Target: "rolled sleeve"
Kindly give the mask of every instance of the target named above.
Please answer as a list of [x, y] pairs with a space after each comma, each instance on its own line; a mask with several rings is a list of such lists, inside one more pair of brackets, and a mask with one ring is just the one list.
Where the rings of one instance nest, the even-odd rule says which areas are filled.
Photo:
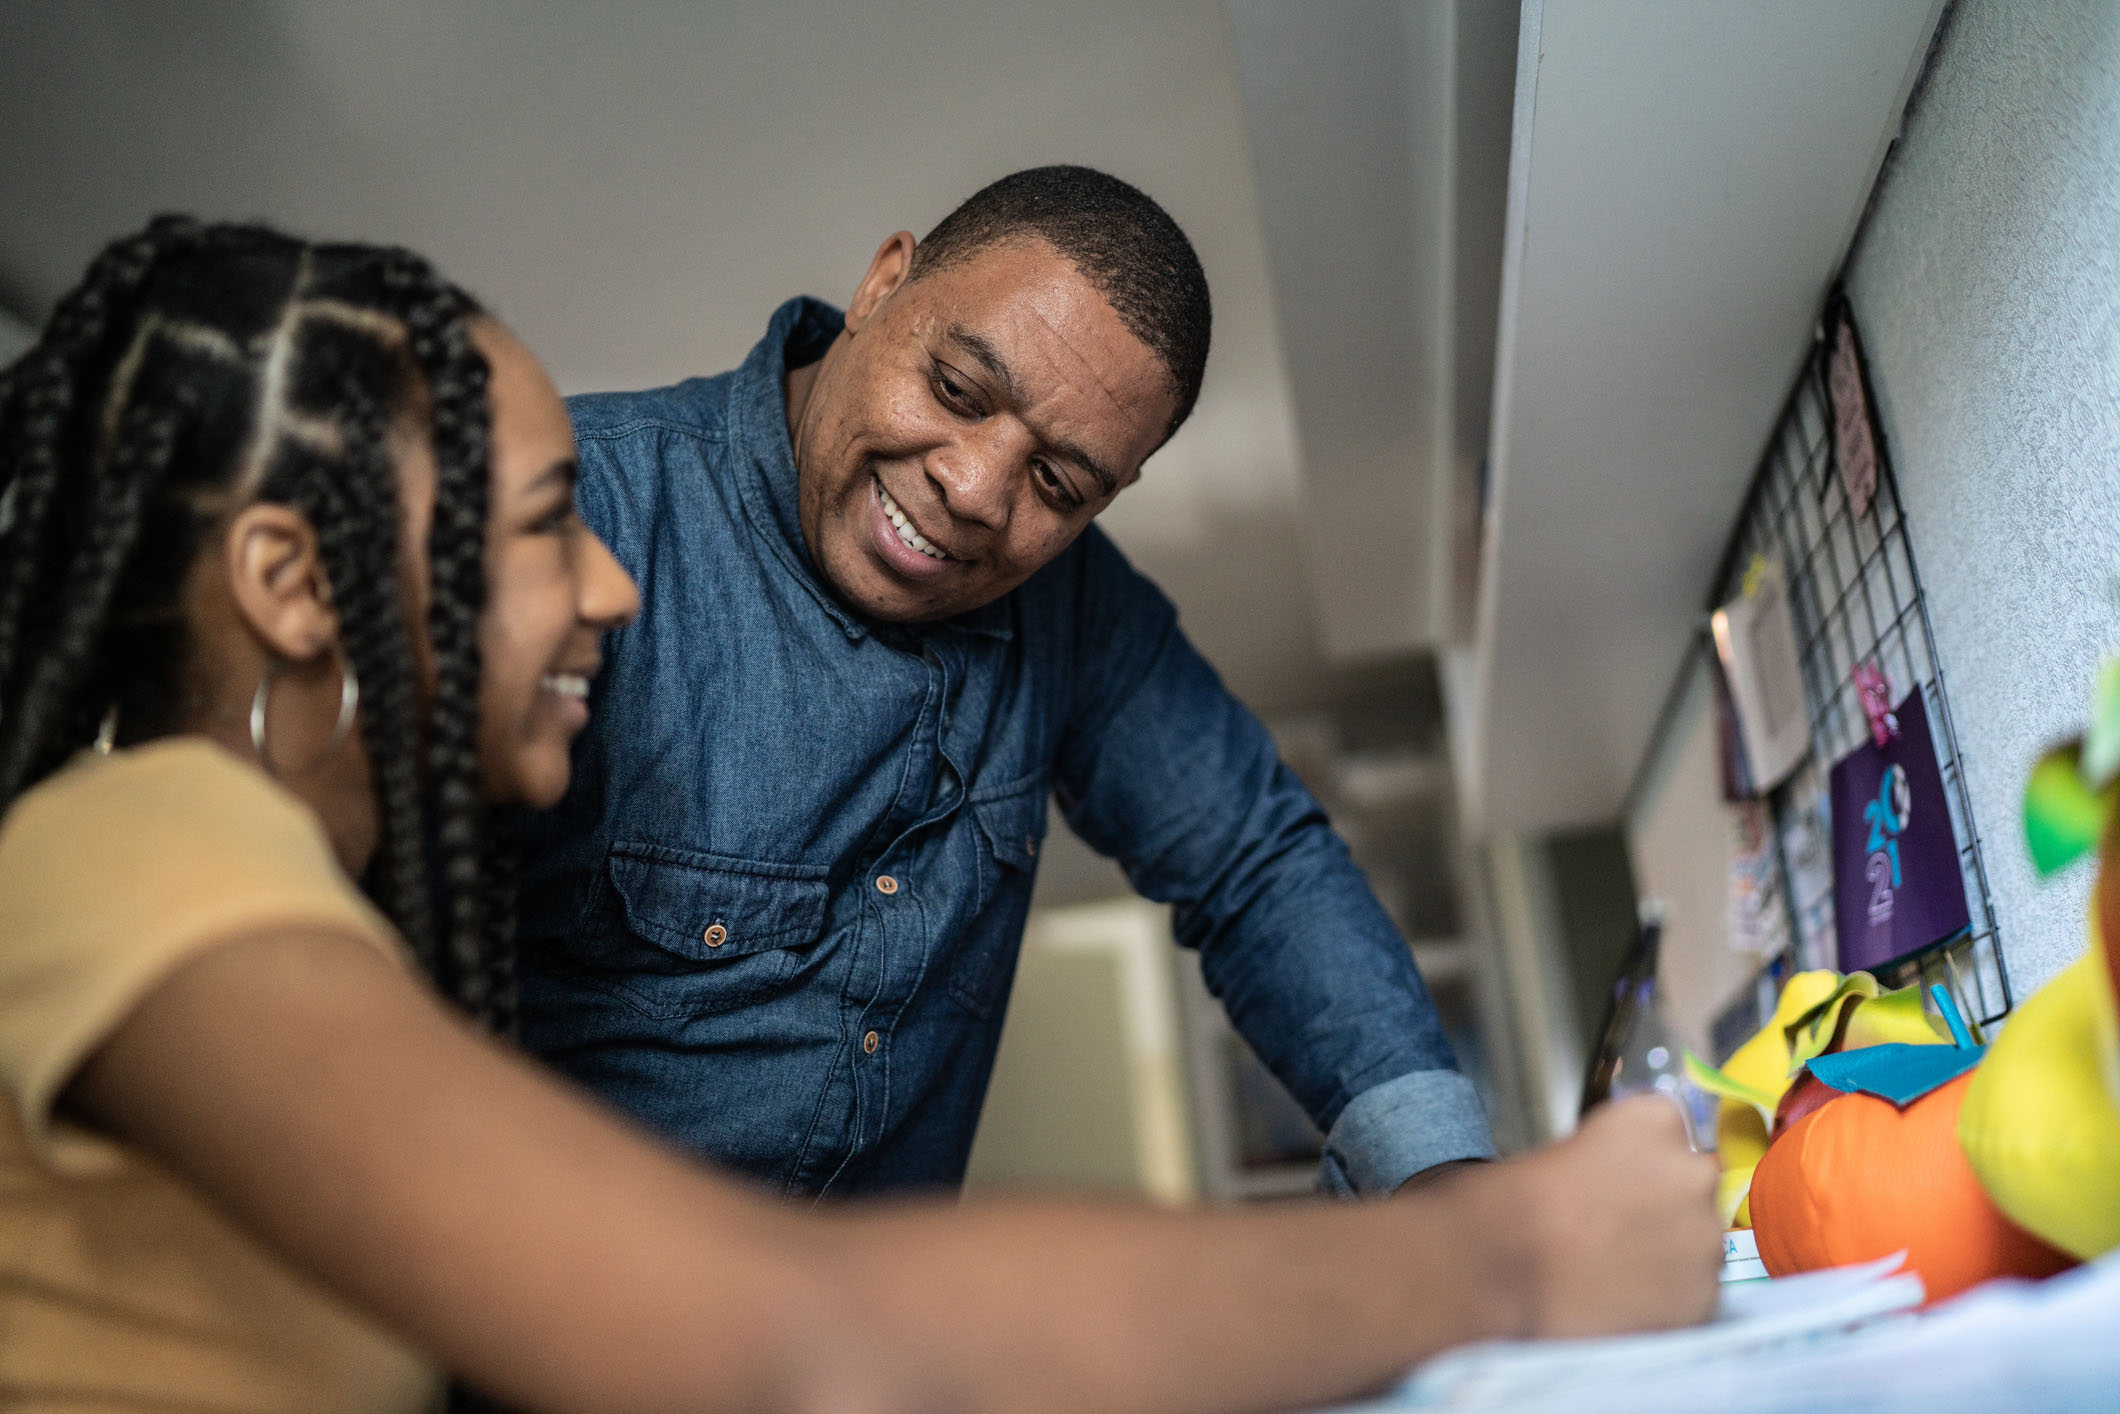
[[1426, 1070], [1406, 1074], [1363, 1091], [1346, 1105], [1326, 1137], [1318, 1180], [1319, 1191], [1345, 1198], [1389, 1193], [1421, 1171], [1451, 1161], [1495, 1158], [1489, 1127], [1473, 1084], [1454, 1070]]

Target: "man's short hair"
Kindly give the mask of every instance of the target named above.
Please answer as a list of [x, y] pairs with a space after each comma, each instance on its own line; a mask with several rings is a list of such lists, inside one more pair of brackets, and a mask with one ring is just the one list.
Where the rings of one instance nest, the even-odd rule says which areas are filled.
[[1190, 241], [1170, 216], [1150, 197], [1123, 180], [1084, 166], [1056, 165], [1018, 171], [979, 190], [938, 223], [916, 247], [911, 268], [912, 278], [964, 262], [993, 245], [1028, 237], [1045, 241], [1067, 259], [1105, 298], [1124, 325], [1156, 355], [1168, 372], [1178, 402], [1169, 429], [1174, 432], [1192, 411], [1201, 386], [1210, 342], [1211, 308], [1206, 277]]

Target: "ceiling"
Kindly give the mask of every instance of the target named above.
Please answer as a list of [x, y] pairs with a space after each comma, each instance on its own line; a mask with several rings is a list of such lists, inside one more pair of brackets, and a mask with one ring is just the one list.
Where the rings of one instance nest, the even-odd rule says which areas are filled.
[[901, 226], [923, 231], [984, 180], [1043, 161], [1087, 162], [1131, 179], [1164, 203], [1195, 240], [1215, 293], [1216, 339], [1198, 412], [1105, 517], [1108, 528], [1179, 604], [1188, 628], [1237, 689], [1265, 709], [1310, 703], [1323, 659], [1311, 564], [1311, 532], [1227, 19], [1218, 0], [936, 0], [891, 7], [804, 0], [755, 5], [640, 0], [598, 5], [417, 0], [172, 6], [148, 0], [52, 5], [0, 0], [0, 302], [34, 321], [104, 241], [163, 209], [270, 219], [303, 231], [398, 241], [428, 253], [517, 327], [567, 391], [650, 385], [734, 365], [757, 337], [774, 305], [799, 291], [843, 301], [879, 241]]
[[[518, 327], [568, 391], [654, 383], [733, 365], [789, 293], [843, 298], [886, 233], [926, 227], [983, 180], [1040, 161], [1085, 161], [1139, 182], [1193, 234], [1216, 293], [1217, 337], [1199, 410], [1104, 522], [1179, 604], [1188, 629], [1238, 692], [1271, 715], [1330, 709], [1353, 663], [1473, 635], [1445, 667], [1460, 788], [1480, 829], [1538, 829], [1613, 819], [1689, 634], [1725, 530], [1917, 72], [1941, 0], [1702, 5], [1685, 0], [1342, 0], [1300, 6], [1263, 0], [934, 0], [908, 5], [418, 0], [169, 6], [150, 0], [0, 1], [0, 305], [36, 319], [102, 240], [172, 206], [425, 249]], [[1483, 550], [1476, 501], [1481, 458], [1492, 458]]]
[[[1279, 0], [1232, 0], [1228, 6], [1266, 244], [1296, 417], [1308, 523], [1316, 539], [1310, 565], [1327, 651], [1340, 660], [1429, 648], [1454, 628], [1456, 510], [1484, 447], [1515, 43], [1515, 9], [1507, 4], [1357, 0], [1298, 6]], [[1461, 407], [1459, 369], [1478, 370]]]
[[[1484, 447], [1514, 53], [1515, 5], [1484, 0], [1337, 0], [1319, 7], [1216, 0], [939, 0], [889, 7], [792, 0], [770, 6], [642, 0], [596, 6], [480, 0], [307, 0], [178, 8], [152, 0], [0, 1], [0, 307], [36, 321], [101, 242], [164, 209], [272, 220], [301, 231], [403, 242], [429, 254], [518, 328], [568, 391], [654, 384], [734, 365], [790, 293], [845, 298], [879, 240], [902, 226], [922, 231], [984, 180], [1041, 161], [1083, 161], [1134, 180], [1167, 206], [1196, 242], [1215, 294], [1215, 343], [1198, 411], [1102, 521], [1179, 605], [1187, 630], [1238, 693], [1303, 737], [1363, 751], [1432, 751], [1439, 706], [1425, 652], [1465, 595], [1452, 582], [1472, 471]], [[1435, 826], [1351, 806], [1342, 820], [1418, 882], [1448, 879]], [[1101, 897], [1124, 889], [1116, 870], [1060, 831], [1041, 871], [1041, 899]], [[1408, 884], [1409, 921], [1447, 915], [1450, 901]]]
[[1848, 246], [1927, 49], [1941, 0], [1779, 0], [1774, 4], [1699, 4], [1692, 0], [1529, 0], [1522, 14], [1491, 441], [1493, 480], [1475, 640], [1447, 672], [1463, 800], [1477, 830], [1535, 830], [1614, 820], [1703, 607], [1711, 575], [1776, 412], [1802, 359], [1825, 290]]

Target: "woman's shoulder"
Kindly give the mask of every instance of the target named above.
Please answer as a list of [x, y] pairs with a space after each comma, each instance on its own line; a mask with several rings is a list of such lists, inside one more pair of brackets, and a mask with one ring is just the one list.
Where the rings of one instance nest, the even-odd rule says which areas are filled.
[[147, 928], [242, 926], [250, 917], [343, 925], [382, 942], [392, 931], [347, 878], [311, 808], [256, 768], [205, 737], [165, 738], [104, 756], [84, 754], [19, 798], [0, 822], [0, 917], [19, 929], [64, 921], [69, 932], [85, 924]]
[[85, 752], [23, 794], [0, 820], [0, 849], [64, 846], [91, 849], [107, 860], [145, 847], [191, 851], [265, 848], [311, 864], [314, 852], [330, 853], [319, 823], [306, 805], [263, 773], [206, 737], [178, 735], [103, 755]]
[[9, 1094], [32, 1145], [48, 1145], [50, 1108], [65, 1083], [159, 982], [186, 960], [215, 947], [283, 929], [289, 936], [338, 937], [364, 942], [409, 968], [403, 943], [341, 870], [316, 816], [303, 802], [238, 757], [202, 738], [177, 738], [74, 761], [18, 799], [0, 821], [0, 1063], [0, 1091]]

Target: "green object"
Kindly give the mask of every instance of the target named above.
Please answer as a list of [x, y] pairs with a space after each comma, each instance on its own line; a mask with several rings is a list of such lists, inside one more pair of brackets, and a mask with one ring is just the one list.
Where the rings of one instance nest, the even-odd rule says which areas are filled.
[[2094, 790], [2105, 790], [2120, 774], [2120, 658], [2105, 665], [2099, 676], [2094, 694], [2092, 717], [2083, 741], [2079, 771], [2086, 783]]
[[1779, 1101], [1779, 1095], [1742, 1082], [1704, 1061], [1688, 1049], [1683, 1054], [1683, 1062], [1688, 1078], [1701, 1089], [1722, 1099], [1732, 1100], [1753, 1106], [1770, 1120]]
[[2097, 846], [2112, 807], [2115, 788], [2111, 783], [2098, 790], [2087, 781], [2082, 766], [2082, 743], [2072, 742], [2046, 752], [2034, 766], [2026, 790], [2024, 810], [2026, 839], [2035, 867], [2042, 876], [2057, 872]]

